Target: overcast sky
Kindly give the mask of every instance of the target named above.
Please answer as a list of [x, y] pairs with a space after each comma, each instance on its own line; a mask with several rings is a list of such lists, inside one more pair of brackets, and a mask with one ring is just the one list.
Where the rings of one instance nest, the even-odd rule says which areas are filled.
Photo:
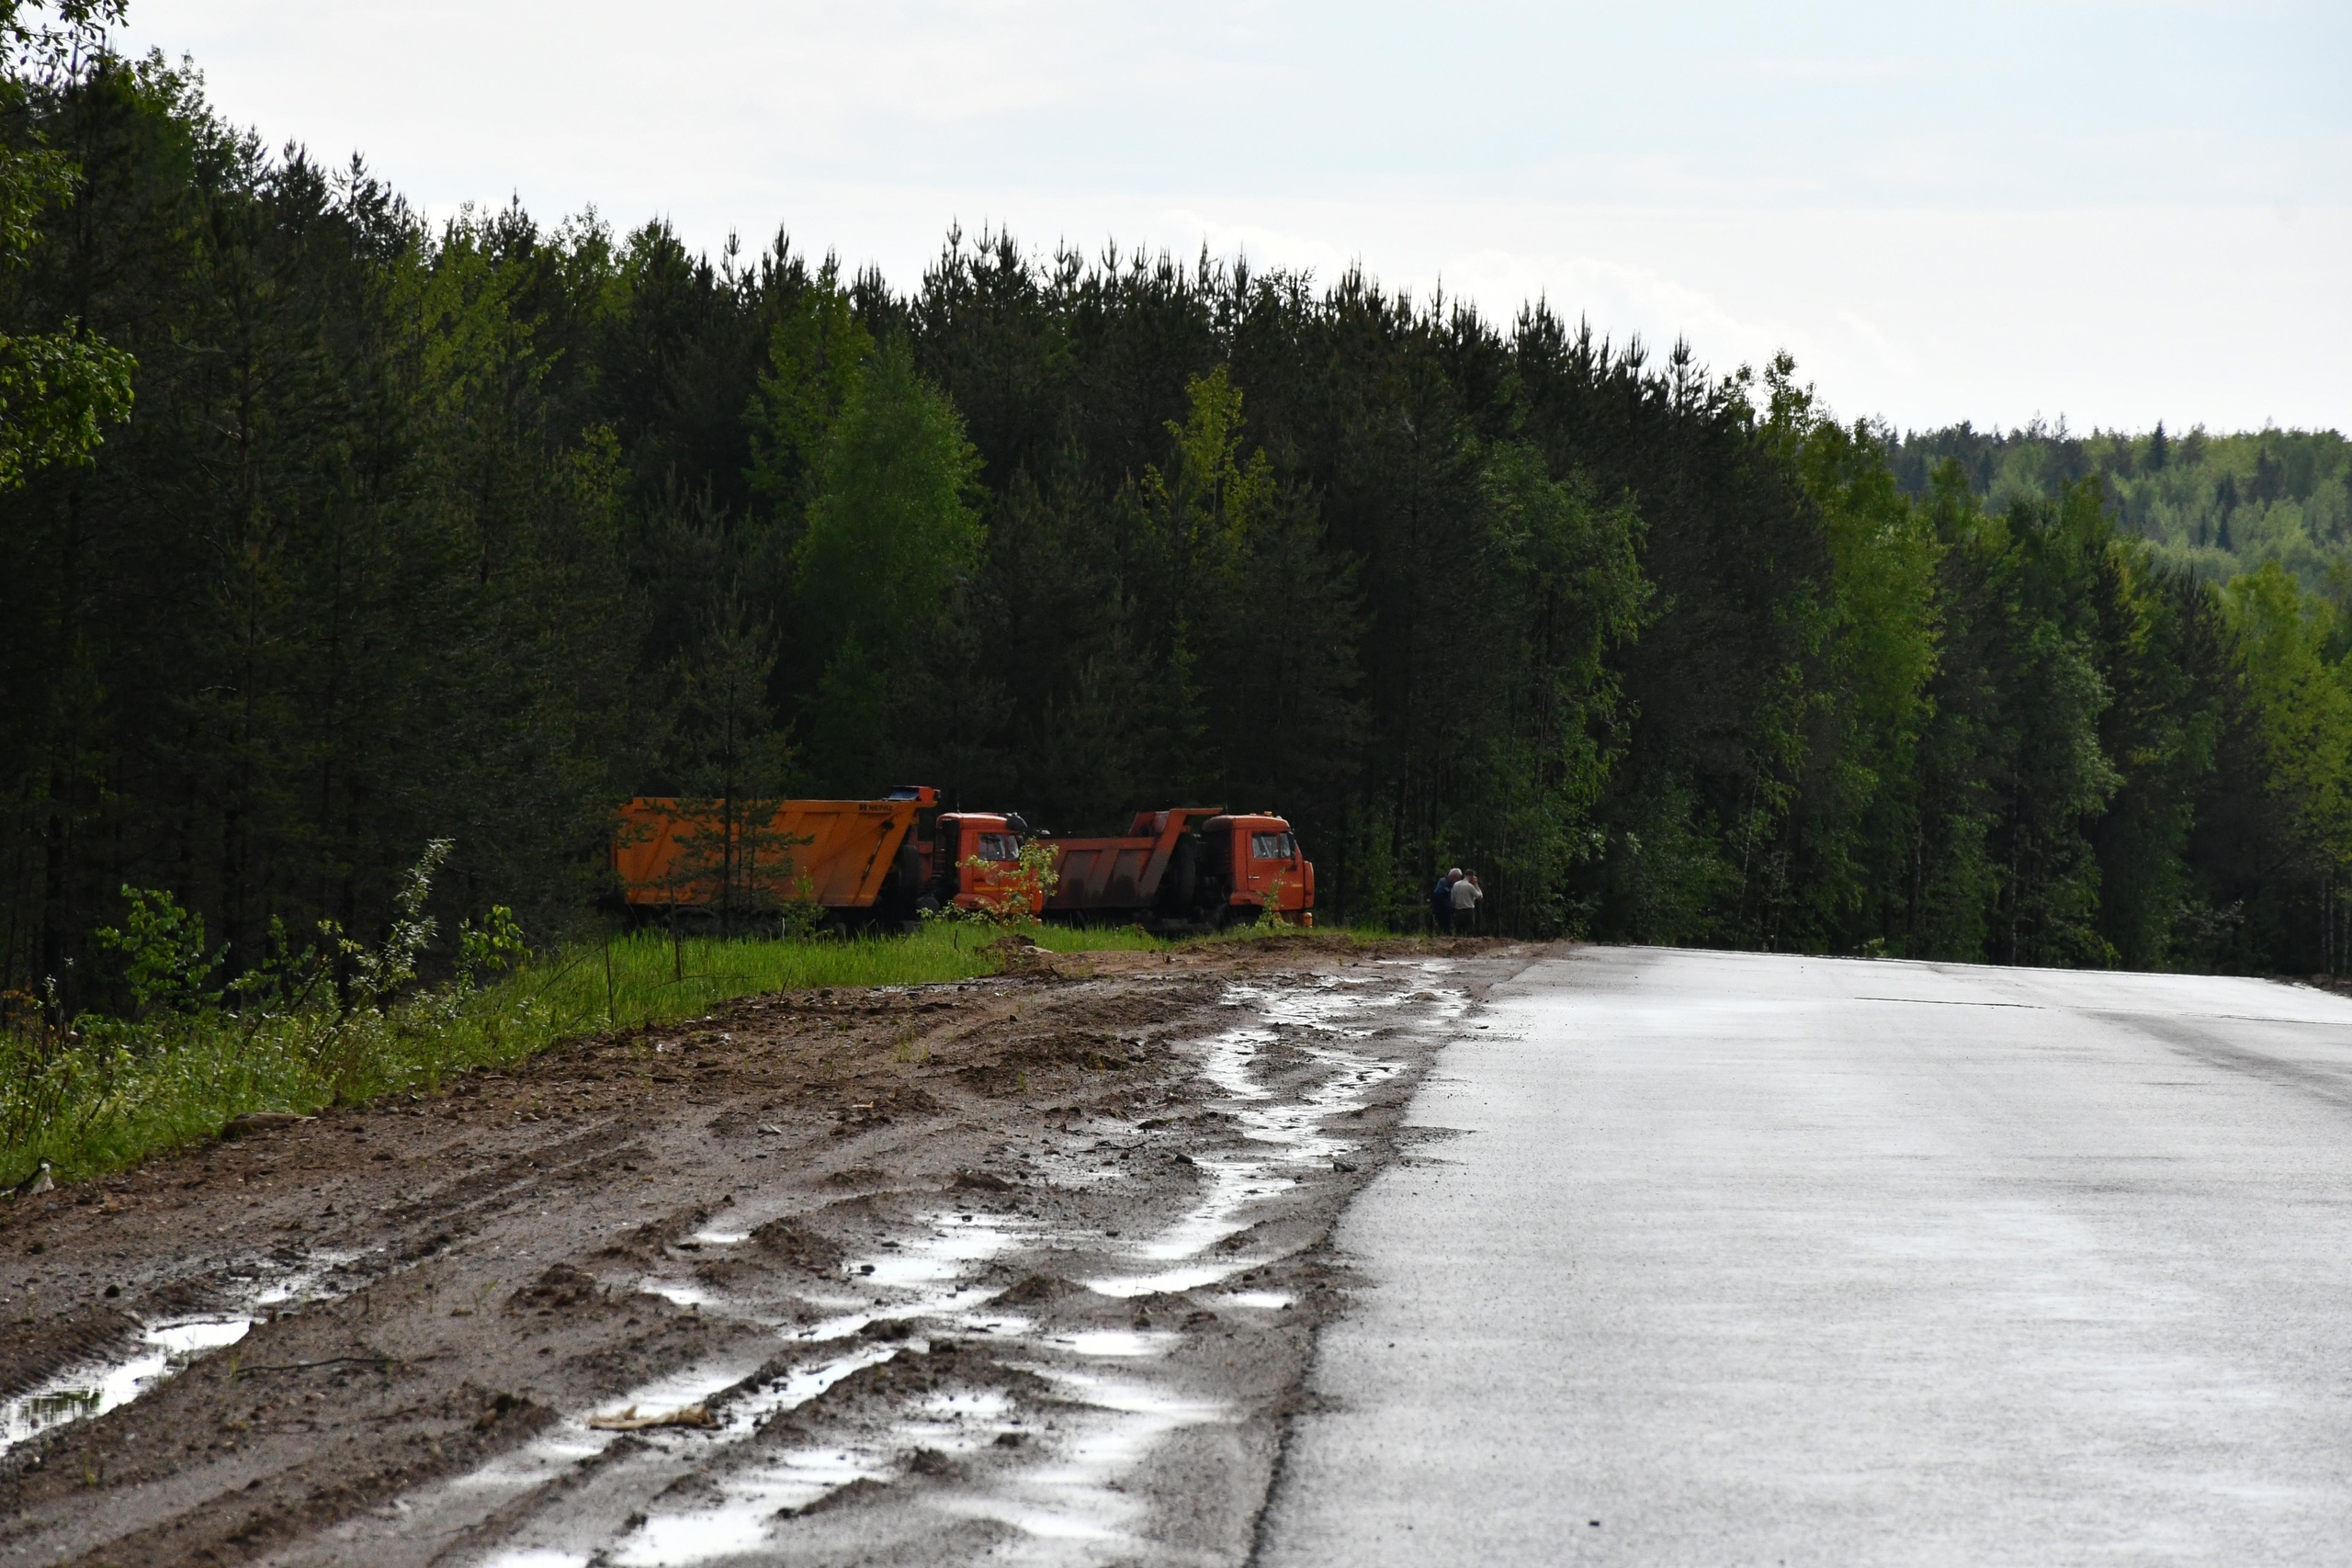
[[2075, 427], [2352, 425], [2352, 4], [1386, 4], [953, 0], [844, 3], [266, 0], [131, 0], [130, 44], [193, 56], [224, 117], [337, 162], [354, 152], [431, 213], [516, 197], [545, 220], [593, 207], [623, 228], [663, 214], [696, 245], [763, 247], [777, 231], [911, 287], [949, 225], [1008, 227], [1028, 245], [1200, 247], [1329, 276], [1354, 261], [1392, 287], [1444, 288], [1501, 315], [1535, 295], [1616, 336], [1684, 337], [1720, 369], [1789, 348], [1837, 410], [1911, 426], [2066, 417]]

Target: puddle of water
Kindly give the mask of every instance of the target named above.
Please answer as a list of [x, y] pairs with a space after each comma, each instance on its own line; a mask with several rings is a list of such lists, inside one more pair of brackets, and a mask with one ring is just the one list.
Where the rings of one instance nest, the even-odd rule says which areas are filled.
[[[618, 1568], [671, 1568], [758, 1551], [782, 1512], [802, 1508], [861, 1479], [883, 1479], [896, 1472], [899, 1455], [916, 1446], [951, 1452], [974, 1451], [1012, 1427], [1010, 1396], [990, 1393], [932, 1395], [890, 1427], [883, 1442], [797, 1449], [763, 1457], [757, 1464], [728, 1474], [704, 1465], [720, 1495], [715, 1506], [652, 1513], [606, 1554]], [[874, 1322], [917, 1317], [946, 1319], [960, 1332], [1020, 1336], [1035, 1326], [1027, 1317], [980, 1311], [997, 1292], [960, 1283], [978, 1266], [1017, 1246], [1035, 1225], [1001, 1216], [943, 1214], [898, 1249], [853, 1258], [846, 1267], [859, 1280], [906, 1298], [868, 1303], [797, 1331], [796, 1337], [820, 1345], [846, 1339]], [[854, 1372], [899, 1354], [899, 1345], [864, 1343], [729, 1403], [720, 1433], [670, 1441], [741, 1442], [775, 1416], [803, 1404]], [[1054, 1337], [1043, 1348], [1091, 1359], [1140, 1359], [1164, 1355], [1182, 1337], [1170, 1331], [1103, 1330]], [[583, 1444], [606, 1437], [567, 1420], [564, 1430], [541, 1440], [549, 1459], [576, 1465]], [[1089, 1439], [1101, 1451], [1089, 1462], [1109, 1463], [1127, 1449], [1097, 1434]], [[650, 1390], [612, 1403], [638, 1403], [642, 1410], [671, 1408]], [[1138, 1435], [1138, 1453], [1157, 1438]], [[1037, 1517], [1047, 1523], [1058, 1515], [1049, 1508]]]
[[1137, 1257], [1152, 1259], [1189, 1258], [1243, 1227], [1233, 1219], [1255, 1186], [1262, 1188], [1268, 1179], [1264, 1161], [1233, 1162], [1202, 1157], [1194, 1162], [1207, 1188], [1202, 1199], [1176, 1224], [1134, 1251]]
[[899, 1321], [922, 1317], [943, 1317], [978, 1327], [1001, 1321], [1025, 1325], [1025, 1319], [982, 1316], [972, 1312], [1001, 1294], [999, 1289], [969, 1286], [908, 1301], [870, 1305], [794, 1331], [793, 1339], [821, 1343], [848, 1337], [876, 1322]]
[[1099, 1413], [1062, 1442], [1050, 1461], [993, 1482], [988, 1494], [951, 1493], [933, 1498], [933, 1506], [959, 1517], [994, 1519], [1023, 1532], [1030, 1550], [1011, 1552], [1012, 1560], [1054, 1561], [1077, 1551], [1080, 1562], [1100, 1562], [1102, 1547], [1141, 1546], [1131, 1535], [1147, 1506], [1116, 1484], [1175, 1430], [1230, 1419], [1230, 1409], [1220, 1403], [1182, 1397], [1144, 1382], [1038, 1365], [1029, 1369], [1057, 1383], [1071, 1399]]
[[[1403, 1001], [1396, 991], [1366, 995], [1355, 987], [1376, 983], [1360, 976], [1329, 978], [1314, 988], [1277, 990], [1235, 986], [1227, 999], [1255, 1010], [1258, 1019], [1207, 1042], [1202, 1075], [1222, 1091], [1240, 1134], [1263, 1153], [1199, 1160], [1204, 1190], [1192, 1207], [1169, 1227], [1129, 1249], [1132, 1258], [1168, 1267], [1091, 1280], [1089, 1288], [1114, 1298], [1188, 1291], [1216, 1284], [1270, 1261], [1263, 1258], [1204, 1258], [1203, 1253], [1253, 1224], [1250, 1210], [1301, 1184], [1291, 1170], [1332, 1161], [1358, 1145], [1328, 1131], [1330, 1120], [1363, 1106], [1371, 1092], [1403, 1071], [1403, 1065], [1371, 1055], [1354, 1043], [1373, 1035], [1372, 1019]], [[1020, 1529], [1026, 1540], [1013, 1560], [1097, 1563], [1145, 1545], [1132, 1538], [1143, 1505], [1120, 1491], [1119, 1482], [1177, 1429], [1232, 1418], [1220, 1403], [1183, 1396], [1138, 1379], [1111, 1377], [1041, 1363], [1027, 1369], [1057, 1383], [1070, 1399], [1099, 1413], [1046, 1462], [990, 1484], [986, 1494], [946, 1494], [934, 1506], [959, 1516], [990, 1518]], [[1099, 1332], [1044, 1337], [1037, 1346], [1101, 1360], [1136, 1360], [1162, 1354], [1182, 1339], [1175, 1332]], [[1258, 1076], [1260, 1057], [1276, 1045], [1304, 1055], [1317, 1070], [1312, 1087], [1284, 1097]], [[1295, 1303], [1289, 1292], [1238, 1291], [1217, 1298], [1236, 1308], [1277, 1312]], [[1431, 1027], [1451, 1022], [1469, 1005], [1465, 995], [1447, 991], [1432, 1005]]]
[[0, 1403], [0, 1454], [55, 1427], [104, 1415], [135, 1400], [206, 1353], [238, 1343], [253, 1327], [262, 1309], [325, 1294], [320, 1283], [334, 1269], [356, 1259], [361, 1254], [335, 1252], [311, 1255], [293, 1267], [265, 1264], [237, 1278], [247, 1285], [236, 1308], [229, 1312], [161, 1321], [145, 1325], [138, 1341], [113, 1356], [64, 1370], [25, 1394]]
[[593, 1559], [587, 1553], [549, 1549], [530, 1548], [503, 1553], [486, 1561], [482, 1568], [589, 1568]]
[[1173, 1348], [1182, 1337], [1171, 1331], [1113, 1330], [1086, 1331], [1048, 1337], [1042, 1343], [1091, 1358], [1139, 1358], [1159, 1355]]
[[[672, 1568], [754, 1551], [763, 1542], [780, 1511], [799, 1509], [861, 1479], [884, 1479], [896, 1468], [886, 1450], [839, 1443], [779, 1452], [743, 1471], [712, 1478], [721, 1495], [716, 1506], [651, 1513], [608, 1559], [622, 1568]], [[860, 1369], [894, 1359], [901, 1346], [866, 1346], [813, 1367], [797, 1369], [774, 1383], [729, 1403], [718, 1438], [735, 1443], [750, 1437], [772, 1417], [805, 1404]], [[1012, 1405], [1008, 1396], [993, 1393], [959, 1396], [933, 1394], [919, 1408], [927, 1418], [895, 1432], [893, 1449], [917, 1440], [932, 1447], [949, 1446], [945, 1434], [964, 1420], [991, 1422], [990, 1438]]]
[[1296, 1298], [1289, 1292], [1238, 1292], [1222, 1294], [1216, 1299], [1237, 1307], [1272, 1311], [1284, 1309], [1295, 1303]]
[[886, 1479], [899, 1469], [895, 1456], [918, 1446], [951, 1455], [973, 1453], [992, 1443], [1001, 1433], [1017, 1429], [1014, 1401], [1000, 1390], [931, 1394], [916, 1404], [910, 1417], [895, 1424], [883, 1442], [797, 1449], [775, 1456], [752, 1472], [718, 1482], [724, 1498], [717, 1507], [652, 1516], [608, 1557], [619, 1568], [668, 1568], [758, 1551], [782, 1512], [802, 1508], [861, 1479]]
[[130, 1402], [207, 1351], [236, 1343], [251, 1329], [254, 1318], [237, 1315], [177, 1321], [151, 1326], [143, 1333], [138, 1348], [115, 1359], [68, 1370], [25, 1394], [0, 1404], [0, 1453], [55, 1426], [99, 1416]]
[[933, 1218], [929, 1235], [903, 1243], [899, 1248], [852, 1258], [845, 1266], [849, 1272], [884, 1289], [916, 1290], [968, 1275], [973, 1265], [989, 1260], [1012, 1247], [1021, 1233], [1035, 1227], [1003, 1216], [947, 1214]]
[[1194, 1264], [1142, 1275], [1117, 1276], [1086, 1281], [1090, 1290], [1118, 1299], [1159, 1293], [1174, 1293], [1204, 1288], [1270, 1261], [1265, 1258], [1237, 1258]]
[[[1026, 1329], [1027, 1319], [974, 1313], [999, 1292], [960, 1282], [973, 1269], [1014, 1246], [1029, 1225], [996, 1216], [931, 1215], [899, 1251], [849, 1264], [853, 1276], [901, 1299], [872, 1302], [835, 1297], [826, 1304], [856, 1305], [834, 1317], [793, 1332], [792, 1338], [820, 1346], [847, 1339], [874, 1322], [937, 1316], [979, 1331]], [[778, 1509], [801, 1507], [863, 1477], [889, 1474], [888, 1456], [838, 1446], [785, 1452], [719, 1483], [722, 1499], [717, 1506], [652, 1513], [608, 1558], [617, 1565], [684, 1564], [738, 1553], [758, 1546]], [[808, 1402], [855, 1371], [899, 1355], [907, 1343], [863, 1342], [729, 1401], [718, 1431], [652, 1429], [637, 1435], [659, 1452], [693, 1444], [705, 1452], [739, 1446], [772, 1417]], [[515, 1492], [548, 1483], [605, 1451], [618, 1435], [588, 1427], [586, 1413], [567, 1417], [536, 1441], [450, 1483], [468, 1490]], [[600, 1412], [635, 1404], [642, 1414], [659, 1414], [707, 1400], [741, 1383], [756, 1367], [740, 1364], [708, 1363], [600, 1403]], [[854, 1275], [860, 1261], [877, 1264], [872, 1276]], [[723, 1303], [695, 1291], [701, 1305]], [[559, 1551], [530, 1545], [512, 1551]]]
[[[520, 1490], [550, 1482], [583, 1461], [600, 1455], [620, 1434], [591, 1428], [586, 1413], [563, 1418], [539, 1438], [447, 1483], [452, 1489], [465, 1491]], [[756, 1364], [707, 1362], [643, 1385], [599, 1404], [596, 1411], [607, 1413], [634, 1405], [640, 1415], [658, 1416], [703, 1401], [735, 1384], [756, 1370]], [[655, 1441], [659, 1430], [639, 1435]]]
[[342, 1290], [325, 1288], [323, 1281], [334, 1271], [358, 1260], [365, 1253], [354, 1251], [322, 1251], [307, 1255], [301, 1261], [289, 1267], [275, 1266], [264, 1275], [260, 1288], [247, 1299], [247, 1306], [256, 1308], [336, 1298], [345, 1293]]
[[696, 1286], [679, 1281], [667, 1280], [648, 1277], [640, 1280], [639, 1289], [645, 1292], [663, 1298], [677, 1305], [699, 1308], [711, 1303], [714, 1298], [707, 1292]]
[[[1363, 1105], [1370, 1092], [1404, 1070], [1401, 1065], [1365, 1054], [1352, 1044], [1372, 1035], [1371, 1017], [1402, 1003], [1397, 993], [1364, 995], [1330, 977], [1317, 987], [1274, 990], [1245, 985], [1229, 987], [1227, 1004], [1250, 1007], [1262, 1021], [1225, 1032], [1208, 1041], [1201, 1074], [1221, 1090], [1242, 1137], [1266, 1151], [1259, 1156], [1209, 1157], [1196, 1162], [1206, 1188], [1194, 1204], [1169, 1228], [1129, 1251], [1138, 1261], [1182, 1262], [1177, 1267], [1089, 1280], [1090, 1289], [1115, 1298], [1190, 1290], [1217, 1283], [1265, 1260], [1202, 1259], [1216, 1244], [1250, 1227], [1251, 1208], [1299, 1184], [1285, 1169], [1329, 1164], [1356, 1150], [1356, 1142], [1329, 1133], [1326, 1123]], [[1262, 1050], [1284, 1043], [1322, 1069], [1316, 1082], [1301, 1094], [1284, 1100], [1258, 1077], [1252, 1064]], [[1465, 995], [1448, 991], [1436, 1003], [1437, 1021], [1452, 1021], [1468, 1006]]]
[[888, 1472], [876, 1457], [859, 1449], [792, 1451], [761, 1471], [752, 1483], [729, 1486], [727, 1501], [716, 1508], [650, 1516], [608, 1559], [622, 1568], [667, 1568], [751, 1552], [763, 1544], [779, 1511], [800, 1508], [861, 1479], [879, 1479]]
[[[1026, 1326], [1024, 1319], [975, 1317], [972, 1312], [1000, 1293], [997, 1290], [960, 1283], [975, 1268], [1010, 1250], [1037, 1227], [1034, 1221], [994, 1215], [941, 1214], [930, 1218], [928, 1232], [879, 1257], [851, 1259], [843, 1268], [850, 1278], [909, 1294], [907, 1299], [876, 1303], [854, 1297], [810, 1298], [814, 1303], [848, 1309], [795, 1332], [795, 1338], [821, 1342], [854, 1335], [874, 1322], [928, 1316], [952, 1317], [980, 1331], [989, 1331], [1001, 1324]], [[869, 1261], [875, 1268], [870, 1275], [860, 1271]], [[948, 1284], [947, 1291], [922, 1288]]]

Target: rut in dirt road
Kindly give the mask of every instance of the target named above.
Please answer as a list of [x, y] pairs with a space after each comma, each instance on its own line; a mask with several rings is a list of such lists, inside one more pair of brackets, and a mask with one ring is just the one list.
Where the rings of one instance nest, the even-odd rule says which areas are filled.
[[[761, 999], [688, 1026], [576, 1050], [408, 1112], [326, 1119], [185, 1161], [207, 1183], [175, 1215], [160, 1177], [48, 1220], [150, 1233], [117, 1264], [145, 1301], [253, 1251], [202, 1234], [206, 1219], [282, 1225], [279, 1253], [336, 1260], [272, 1303], [220, 1291], [209, 1318], [253, 1327], [119, 1408], [55, 1427], [0, 1459], [0, 1561], [554, 1564], [835, 1561], [853, 1551], [895, 1561], [1241, 1562], [1316, 1325], [1339, 1309], [1346, 1280], [1319, 1250], [1334, 1215], [1384, 1153], [1398, 1109], [1450, 1024], [1513, 954], [1377, 957], [1306, 943], [1161, 962], [1141, 955], [959, 987]], [[154, 1354], [134, 1311], [100, 1368]], [[95, 1364], [85, 1356], [11, 1387], [53, 1392]], [[21, 1250], [40, 1226], [17, 1222], [0, 1235]]]

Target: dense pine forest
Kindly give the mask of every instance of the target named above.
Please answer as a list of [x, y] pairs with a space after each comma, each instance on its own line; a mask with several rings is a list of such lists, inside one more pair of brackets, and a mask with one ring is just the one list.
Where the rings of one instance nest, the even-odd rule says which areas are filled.
[[435, 895], [450, 918], [508, 903], [543, 940], [596, 922], [611, 808], [633, 793], [865, 795], [908, 781], [1069, 831], [1173, 803], [1281, 809], [1301, 827], [1327, 917], [1410, 929], [1447, 864], [1480, 870], [1501, 929], [1522, 933], [2034, 964], [2309, 973], [2342, 967], [2335, 887], [2352, 856], [2346, 446], [2336, 434], [1910, 434], [1839, 420], [1788, 362], [1726, 374], [1531, 306], [1508, 321], [1351, 275], [1321, 279], [1205, 257], [1032, 252], [1012, 235], [952, 233], [919, 280], [847, 272], [796, 238], [702, 256], [668, 230], [492, 209], [429, 224], [359, 164], [331, 168], [223, 123], [187, 69], [110, 54], [101, 10], [40, 35], [12, 9], [0, 327], [8, 336], [0, 592], [0, 985], [70, 1002], [129, 886], [171, 890], [243, 965], [329, 920], [373, 932], [428, 840], [456, 842]]

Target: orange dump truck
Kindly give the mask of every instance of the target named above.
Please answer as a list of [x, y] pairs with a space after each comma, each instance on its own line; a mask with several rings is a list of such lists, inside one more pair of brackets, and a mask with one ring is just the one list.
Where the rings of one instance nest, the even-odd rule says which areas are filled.
[[1078, 920], [1114, 919], [1166, 928], [1206, 927], [1255, 920], [1268, 905], [1311, 926], [1315, 874], [1287, 820], [1272, 815], [1228, 815], [1220, 807], [1190, 807], [1137, 813], [1127, 837], [1057, 839], [1058, 882], [1046, 905], [1048, 917]]
[[777, 802], [765, 822], [737, 821], [726, 831], [720, 811], [708, 802], [693, 802], [691, 810], [674, 797], [636, 797], [618, 811], [610, 856], [627, 904], [638, 912], [730, 908], [742, 914], [774, 910], [792, 902], [811, 902], [840, 917], [911, 918], [922, 869], [916, 840], [920, 819], [937, 807], [936, 790], [909, 786], [879, 800], [795, 800]]
[[1023, 827], [1017, 816], [939, 812], [936, 789], [908, 785], [879, 800], [794, 800], [776, 803], [765, 822], [737, 821], [729, 832], [716, 806], [696, 801], [689, 810], [675, 797], [636, 797], [618, 811], [609, 856], [628, 907], [641, 915], [726, 908], [745, 915], [771, 912], [794, 903], [814, 903], [840, 924], [912, 920], [922, 909], [951, 903], [967, 908], [999, 902], [1019, 884], [1017, 863]]

